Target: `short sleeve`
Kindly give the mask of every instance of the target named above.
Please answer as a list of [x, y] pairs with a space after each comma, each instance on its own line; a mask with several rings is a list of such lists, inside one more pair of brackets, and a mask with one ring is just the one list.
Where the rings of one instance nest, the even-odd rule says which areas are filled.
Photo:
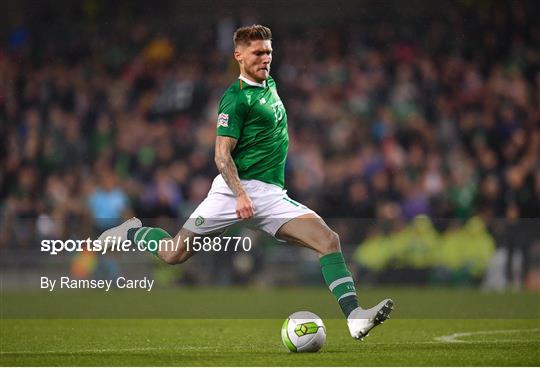
[[239, 139], [247, 110], [246, 102], [242, 100], [242, 95], [238, 93], [234, 93], [226, 92], [222, 98], [219, 105], [217, 121], [217, 136], [228, 136]]

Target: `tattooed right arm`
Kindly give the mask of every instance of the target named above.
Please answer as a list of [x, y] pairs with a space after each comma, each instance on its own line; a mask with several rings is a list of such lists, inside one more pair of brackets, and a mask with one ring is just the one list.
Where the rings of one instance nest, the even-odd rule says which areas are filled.
[[215, 162], [217, 167], [223, 178], [233, 193], [237, 198], [237, 202], [236, 211], [239, 218], [248, 218], [253, 216], [253, 205], [240, 180], [237, 169], [231, 154], [237, 143], [237, 139], [225, 136], [217, 136], [216, 140], [215, 157]]
[[236, 146], [237, 140], [231, 137], [223, 136], [217, 136], [216, 140], [215, 157], [215, 162], [218, 169], [227, 184], [236, 197], [246, 193], [239, 179], [237, 168], [232, 157], [231, 153], [235, 146]]

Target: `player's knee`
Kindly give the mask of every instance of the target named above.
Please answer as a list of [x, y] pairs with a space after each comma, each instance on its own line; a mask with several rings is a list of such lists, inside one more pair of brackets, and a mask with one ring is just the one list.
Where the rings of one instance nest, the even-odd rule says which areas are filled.
[[335, 232], [331, 230], [329, 230], [323, 240], [321, 244], [320, 251], [323, 254], [328, 254], [330, 253], [341, 252], [339, 235]]
[[180, 251], [165, 253], [167, 254], [162, 254], [161, 257], [167, 264], [172, 265], [180, 264], [185, 262], [189, 257], [187, 253], [188, 252], [186, 252], [182, 250], [178, 250]]
[[339, 235], [335, 232], [331, 230], [330, 233], [329, 249], [329, 253], [337, 252], [341, 252], [340, 243]]
[[184, 229], [182, 229], [174, 240], [174, 244], [180, 244], [180, 246], [176, 249], [165, 252], [160, 254], [160, 258], [165, 262], [170, 265], [174, 265], [183, 263], [189, 259], [190, 255], [186, 247], [186, 244], [191, 244], [191, 239], [187, 242], [181, 240], [189, 239], [193, 234], [189, 232]]
[[179, 260], [180, 257], [179, 256], [178, 252], [168, 252], [160, 255], [164, 262], [165, 262], [170, 265], [174, 265], [180, 263]]

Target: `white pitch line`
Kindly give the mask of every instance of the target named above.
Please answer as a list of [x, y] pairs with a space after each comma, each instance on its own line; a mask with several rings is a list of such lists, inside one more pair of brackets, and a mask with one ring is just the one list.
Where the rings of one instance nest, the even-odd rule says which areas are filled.
[[[413, 345], [441, 343], [481, 343], [485, 341], [467, 341], [459, 340], [459, 338], [477, 335], [483, 335], [526, 332], [533, 332], [540, 331], [540, 328], [535, 328], [531, 329], [496, 330], [455, 333], [450, 335], [435, 337], [435, 341], [383, 342], [371, 342], [367, 345]], [[0, 355], [5, 355], [26, 354], [30, 355], [49, 354], [79, 354], [92, 353], [129, 352], [158, 351], [162, 350], [173, 351], [170, 347], [143, 347], [139, 348], [126, 348], [92, 349], [72, 350], [68, 351], [64, 350], [25, 351], [0, 351]], [[182, 346], [179, 350], [215, 350], [215, 347], [209, 346]], [[500, 341], [486, 341], [490, 343]], [[518, 340], [521, 341], [528, 341], [526, 340]]]
[[533, 332], [540, 331], [540, 328], [534, 328], [532, 329], [524, 329], [502, 330], [496, 330], [480, 331], [468, 332], [456, 333], [449, 335], [435, 337], [435, 340], [439, 342], [452, 343], [477, 343], [477, 341], [472, 341], [460, 340], [460, 338], [478, 335], [490, 335], [497, 334], [514, 333], [529, 332]]

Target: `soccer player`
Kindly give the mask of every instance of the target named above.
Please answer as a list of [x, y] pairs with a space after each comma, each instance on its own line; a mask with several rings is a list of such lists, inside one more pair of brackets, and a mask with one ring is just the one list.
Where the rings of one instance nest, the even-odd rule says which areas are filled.
[[341, 252], [339, 238], [314, 211], [288, 197], [284, 188], [284, 169], [289, 143], [286, 110], [277, 92], [275, 80], [269, 75], [272, 58], [272, 37], [270, 29], [261, 25], [238, 28], [234, 34], [234, 56], [239, 65], [240, 73], [238, 78], [226, 91], [220, 101], [217, 122], [217, 134], [215, 146], [215, 162], [220, 173], [214, 180], [208, 195], [196, 209], [174, 239], [167, 232], [159, 228], [143, 227], [139, 219], [133, 218], [114, 228], [107, 230], [100, 236], [102, 240], [109, 236], [140, 242], [160, 242], [173, 240], [174, 244], [181, 244], [177, 249], [157, 249], [153, 253], [169, 264], [183, 263], [195, 253], [186, 245], [196, 236], [207, 236], [221, 233], [228, 227], [240, 221], [245, 221], [275, 237], [312, 249], [318, 254], [324, 280], [344, 313], [352, 338], [361, 339], [373, 328], [387, 319], [393, 308], [393, 301], [389, 299], [383, 300], [373, 308], [363, 309], [359, 306], [353, 279]]

